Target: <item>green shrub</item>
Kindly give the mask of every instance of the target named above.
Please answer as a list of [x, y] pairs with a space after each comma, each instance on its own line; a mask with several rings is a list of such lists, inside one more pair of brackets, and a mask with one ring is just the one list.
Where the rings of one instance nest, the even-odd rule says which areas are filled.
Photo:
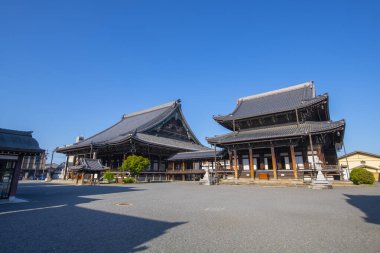
[[104, 180], [105, 178], [108, 182], [112, 182], [114, 179], [114, 173], [113, 173], [110, 171], [106, 171], [104, 175]]
[[135, 183], [135, 179], [131, 177], [127, 177], [123, 179], [123, 181], [125, 184], [134, 183]]
[[130, 172], [131, 176], [135, 176], [139, 174], [145, 169], [149, 167], [150, 163], [149, 159], [142, 156], [132, 155], [130, 156], [128, 156], [126, 160], [124, 160], [121, 167], [121, 171], [124, 172], [125, 170]]
[[351, 170], [350, 179], [353, 183], [357, 185], [364, 184], [373, 184], [375, 181], [374, 175], [370, 172], [368, 171], [364, 168], [359, 168]]

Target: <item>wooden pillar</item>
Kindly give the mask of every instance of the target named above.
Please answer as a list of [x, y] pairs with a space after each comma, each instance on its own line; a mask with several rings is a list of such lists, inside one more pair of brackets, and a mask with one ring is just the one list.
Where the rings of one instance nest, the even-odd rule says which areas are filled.
[[253, 155], [252, 148], [249, 148], [249, 162], [250, 174], [252, 179], [255, 179], [255, 177], [253, 165]]
[[67, 180], [68, 167], [69, 159], [69, 155], [67, 155], [66, 158], [65, 168], [64, 171], [64, 175], [63, 179], [66, 180]]
[[233, 170], [232, 159], [233, 161], [232, 155], [232, 151], [228, 151], [229, 156], [230, 168], [231, 172]]
[[82, 172], [81, 184], [83, 185], [84, 183], [84, 178], [85, 174], [86, 173]]
[[238, 179], [238, 167], [237, 156], [237, 152], [236, 150], [232, 151], [234, 152], [234, 166], [235, 178]]
[[19, 177], [21, 170], [23, 160], [24, 156], [23, 155], [19, 155], [16, 162], [12, 179], [10, 186], [9, 198], [14, 198], [16, 195], [19, 178]]
[[171, 176], [171, 178], [174, 182], [175, 177], [174, 173], [175, 167], [175, 161], [173, 161], [172, 164], [172, 172], [173, 172]]
[[297, 165], [296, 163], [295, 152], [294, 147], [292, 144], [290, 147], [291, 154], [292, 170], [293, 168], [294, 178], [297, 179], [298, 179]]
[[[182, 171], [185, 172], [185, 161], [182, 161]], [[182, 181], [185, 181], [185, 174], [182, 174]]]
[[320, 161], [324, 166], [326, 164], [325, 161], [324, 153], [322, 152], [322, 148], [323, 147], [319, 146], [317, 148], [317, 154]]
[[277, 178], [277, 164], [275, 152], [275, 148], [273, 147], [271, 147], [272, 161], [273, 171], [273, 175], [276, 180]]

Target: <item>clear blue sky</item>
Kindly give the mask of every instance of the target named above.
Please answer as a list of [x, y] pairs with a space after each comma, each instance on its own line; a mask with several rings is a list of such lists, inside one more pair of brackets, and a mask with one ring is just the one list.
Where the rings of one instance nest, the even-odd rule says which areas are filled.
[[[227, 132], [213, 120], [211, 115], [229, 113], [234, 107], [238, 98], [311, 80], [315, 81], [318, 93], [329, 92], [332, 118], [338, 120], [343, 118], [347, 120], [346, 143], [348, 151], [359, 150], [380, 153], [379, 125], [380, 61], [380, 0], [302, 1], [138, 1], [33, 1], [1, 0], [0, 5], [0, 127], [23, 130], [33, 130], [42, 148], [51, 150], [57, 146], [72, 143], [77, 135], [88, 137], [120, 120], [122, 114], [150, 107], [179, 98], [183, 100], [183, 110], [190, 125], [200, 140], [205, 143], [205, 137]], [[57, 156], [57, 161], [63, 160], [61, 156]]]

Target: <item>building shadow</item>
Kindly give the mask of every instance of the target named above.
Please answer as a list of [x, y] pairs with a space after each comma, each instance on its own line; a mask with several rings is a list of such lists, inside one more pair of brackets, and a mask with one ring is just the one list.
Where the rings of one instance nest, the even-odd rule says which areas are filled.
[[343, 194], [347, 197], [346, 201], [351, 205], [361, 210], [366, 215], [363, 218], [366, 222], [375, 224], [380, 225], [380, 196], [372, 195], [355, 195]]
[[[64, 186], [56, 185], [42, 186], [25, 184], [20, 187], [18, 197], [30, 200], [31, 202], [11, 205], [1, 205], [0, 210], [0, 252], [4, 253], [9, 252], [137, 252], [149, 249], [146, 243], [163, 235], [173, 228], [184, 224], [184, 222], [171, 222], [148, 219], [119, 213], [126, 213], [123, 208], [133, 208], [126, 206], [117, 206], [111, 201], [101, 201], [95, 206], [84, 204], [103, 199], [107, 199], [107, 195], [116, 193], [138, 191], [135, 187], [101, 186]], [[22, 212], [13, 212], [25, 209], [37, 209], [32, 211]]]

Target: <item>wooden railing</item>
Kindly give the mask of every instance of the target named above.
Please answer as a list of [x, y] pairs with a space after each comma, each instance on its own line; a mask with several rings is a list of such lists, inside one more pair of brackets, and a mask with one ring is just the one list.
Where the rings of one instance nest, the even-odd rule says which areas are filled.
[[205, 170], [173, 170], [175, 171], [171, 170], [167, 170], [166, 173], [169, 174], [201, 174], [205, 173]]

